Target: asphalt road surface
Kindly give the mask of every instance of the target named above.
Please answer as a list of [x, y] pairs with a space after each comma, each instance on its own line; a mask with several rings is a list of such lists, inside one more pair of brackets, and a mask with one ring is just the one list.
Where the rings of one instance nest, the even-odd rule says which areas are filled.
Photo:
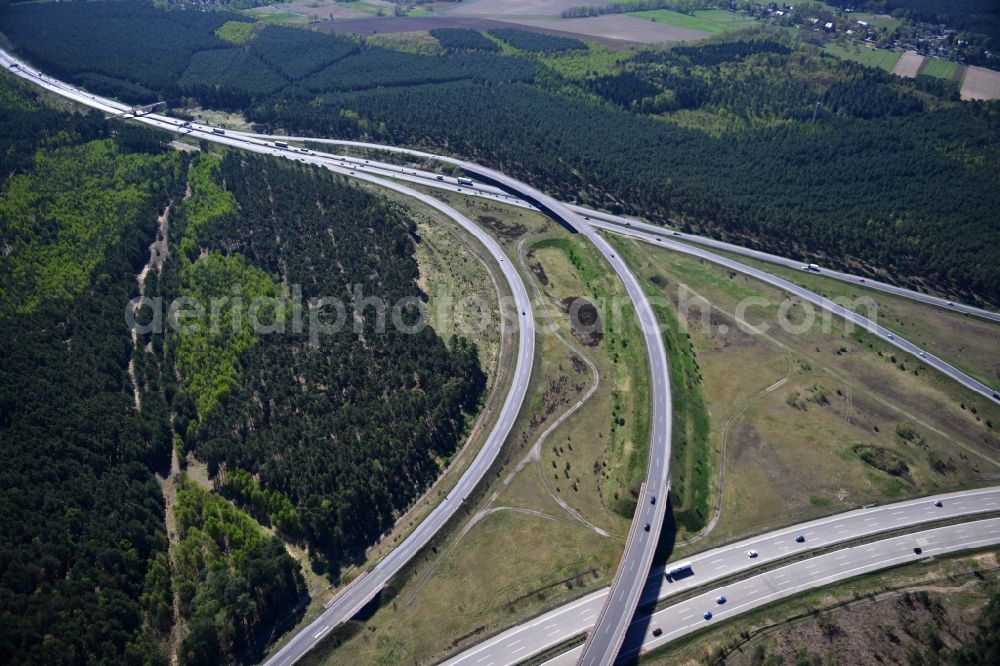
[[[791, 526], [713, 549], [670, 563], [651, 572], [639, 605], [647, 606], [686, 591], [702, 588], [713, 583], [786, 558], [901, 529], [914, 529], [931, 522], [959, 519], [1000, 511], [1000, 486], [940, 495], [856, 510]], [[609, 588], [603, 588], [486, 640], [445, 662], [443, 666], [512, 666], [544, 651], [549, 650], [589, 630], [606, 599]], [[664, 572], [685, 562], [690, 564], [689, 571], [675, 580], [666, 578]], [[675, 626], [664, 620], [658, 620], [649, 630], [658, 626], [664, 629]], [[805, 539], [801, 544], [794, 539], [800, 535]], [[750, 558], [749, 551], [755, 551], [758, 556]], [[625, 646], [633, 644], [631, 634]], [[578, 647], [572, 661], [580, 654]], [[819, 578], [823, 569], [816, 569]]]
[[[804, 270], [808, 263], [804, 261], [788, 258], [693, 234], [687, 234], [631, 218], [587, 209], [580, 207], [570, 206], [588, 217], [621, 226], [628, 226], [632, 228], [726, 252], [797, 270]], [[912, 300], [939, 307], [959, 313], [971, 315], [1000, 322], [1000, 313], [975, 307], [872, 279], [822, 267], [811, 272], [830, 278], [866, 287]]]
[[[784, 566], [704, 593], [639, 619], [632, 625], [622, 657], [629, 657], [661, 647], [672, 641], [752, 610], [815, 588], [822, 587], [862, 575], [951, 553], [986, 548], [1000, 543], [1000, 517], [931, 529], [838, 550]], [[576, 662], [581, 649], [575, 648], [545, 662], [545, 666], [570, 666]], [[726, 601], [720, 604], [717, 600], [721, 595]], [[662, 633], [658, 637], [653, 634], [658, 630]]]

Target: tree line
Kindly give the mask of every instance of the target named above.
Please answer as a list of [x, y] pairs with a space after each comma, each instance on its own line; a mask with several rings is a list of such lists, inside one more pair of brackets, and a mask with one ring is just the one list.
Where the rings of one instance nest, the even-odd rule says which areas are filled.
[[548, 54], [582, 50], [587, 50], [586, 44], [578, 39], [510, 28], [495, 28], [488, 31], [490, 35], [505, 42], [516, 49], [523, 51]]
[[430, 31], [430, 35], [436, 39], [446, 51], [461, 51], [466, 50], [490, 52], [500, 52], [499, 45], [485, 37], [481, 32], [466, 28], [437, 28]]

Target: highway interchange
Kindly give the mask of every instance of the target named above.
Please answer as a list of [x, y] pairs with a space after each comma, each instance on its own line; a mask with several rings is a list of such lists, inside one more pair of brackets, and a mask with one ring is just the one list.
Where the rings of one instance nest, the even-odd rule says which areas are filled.
[[455, 165], [469, 173], [491, 182], [544, 210], [570, 228], [584, 235], [598, 250], [619, 276], [636, 311], [650, 366], [651, 404], [651, 429], [646, 481], [641, 488], [623, 556], [620, 561], [608, 600], [599, 617], [581, 660], [585, 664], [612, 664], [617, 655], [642, 591], [645, 572], [649, 571], [665, 516], [671, 453], [671, 421], [672, 415], [667, 357], [659, 327], [647, 295], [634, 275], [603, 236], [599, 235], [588, 221], [564, 204], [530, 186], [497, 171], [474, 163], [413, 150], [360, 142], [350, 142], [352, 146], [398, 152], [427, 159], [435, 159]]
[[[649, 354], [652, 383], [653, 424], [647, 476], [610, 597], [605, 590], [590, 596], [602, 602], [593, 613], [578, 613], [577, 625], [598, 618], [596, 633], [571, 657], [587, 664], [613, 664], [643, 592], [667, 503], [652, 501], [658, 495], [665, 500], [669, 475], [671, 410], [666, 356], [652, 309], [641, 286], [597, 228], [697, 256], [754, 277], [845, 318], [909, 353], [922, 356], [925, 362], [974, 391], [996, 400], [996, 393], [959, 370], [865, 318], [785, 280], [704, 249], [710, 247], [800, 269], [801, 262], [703, 238], [685, 236], [685, 240], [703, 245], [699, 248], [676, 240], [681, 234], [639, 221], [564, 204], [496, 171], [469, 162], [396, 147], [332, 140], [326, 142], [405, 153], [417, 157], [449, 162], [502, 188], [445, 181], [437, 174], [351, 157], [277, 147], [260, 136], [227, 131], [148, 113], [133, 119], [171, 132], [194, 135], [221, 144], [313, 164], [411, 196], [449, 216], [478, 239], [498, 261], [521, 311], [518, 355], [512, 386], [488, 441], [446, 499], [402, 543], [367, 573], [342, 591], [321, 616], [266, 662], [280, 666], [293, 663], [318, 642], [331, 628], [355, 615], [434, 535], [454, 513], [493, 463], [524, 399], [534, 352], [534, 328], [527, 293], [519, 276], [492, 237], [445, 203], [393, 181], [409, 181], [520, 205], [542, 208], [591, 240], [620, 277], [636, 309]], [[35, 72], [0, 50], [0, 59], [15, 73], [61, 95], [111, 114], [131, 118], [128, 106], [90, 94]], [[920, 293], [824, 269], [825, 275], [968, 314], [999, 320], [1000, 315]], [[285, 138], [281, 140], [322, 141], [313, 138]], [[673, 630], [656, 640], [662, 641], [677, 634]], [[767, 562], [763, 554], [751, 563]], [[727, 574], [748, 568], [735, 566]], [[732, 615], [735, 605], [725, 610]]]
[[[1000, 402], [998, 393], [954, 366], [876, 322], [837, 303], [789, 281], [703, 248], [710, 247], [764, 261], [802, 270], [802, 262], [737, 246], [712, 239], [668, 230], [642, 221], [563, 204], [557, 204], [583, 216], [588, 227], [633, 238], [701, 258], [762, 281], [847, 320], [907, 353], [920, 357], [926, 363], [967, 388], [993, 401]], [[478, 184], [471, 187], [460, 183], [438, 180], [435, 172], [425, 171], [353, 157], [329, 155], [329, 157], [354, 165], [358, 170], [368, 169], [383, 175], [433, 187], [538, 209], [531, 197], [513, 199], [503, 189]], [[915, 291], [839, 272], [823, 269], [824, 276], [860, 285], [919, 302], [994, 321], [1000, 321], [1000, 314]], [[329, 139], [310, 139], [303, 137], [286, 137], [287, 140], [337, 145], [399, 153], [424, 159], [434, 159], [459, 166], [488, 180], [498, 181], [497, 172], [464, 161], [420, 151], [372, 143]], [[551, 206], [554, 200], [547, 196], [544, 206]], [[265, 135], [251, 135], [257, 138], [281, 138]]]

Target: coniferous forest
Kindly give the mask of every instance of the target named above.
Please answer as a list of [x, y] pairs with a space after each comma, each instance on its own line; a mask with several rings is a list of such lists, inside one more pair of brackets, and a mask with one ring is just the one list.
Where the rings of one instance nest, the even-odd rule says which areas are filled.
[[[437, 458], [452, 454], [486, 384], [473, 347], [461, 339], [443, 341], [428, 327], [413, 335], [388, 323], [382, 332], [373, 306], [356, 310], [350, 304], [346, 322], [364, 321], [361, 331], [351, 325], [315, 341], [291, 330], [239, 341], [241, 353], [235, 364], [224, 364], [235, 336], [220, 341], [199, 330], [167, 340], [165, 355], [175, 357], [184, 377], [175, 401], [179, 417], [174, 428], [232, 496], [247, 499], [260, 491], [259, 513], [290, 539], [309, 543], [333, 569], [357, 557], [438, 474]], [[180, 209], [172, 229], [177, 245], [193, 248], [168, 262], [160, 285], [164, 296], [198, 295], [199, 265], [218, 283], [238, 282], [246, 295], [253, 293], [252, 281], [301, 288], [301, 303], [330, 296], [351, 304], [357, 295], [382, 299], [390, 305], [423, 296], [414, 284], [418, 274], [411, 237], [414, 229], [402, 213], [356, 187], [333, 181], [327, 172], [276, 164], [273, 160], [233, 153], [220, 160], [200, 155], [193, 167], [196, 171], [208, 164], [211, 181], [194, 185], [192, 198]], [[235, 470], [251, 472], [255, 485], [242, 475], [230, 490], [228, 484]], [[207, 204], [206, 197], [232, 201], [229, 208]], [[204, 221], [201, 210], [227, 211]], [[192, 222], [198, 220], [200, 229], [192, 235]], [[190, 382], [201, 372], [208, 380]], [[236, 380], [218, 385], [228, 375]]]
[[[0, 82], [0, 122], [5, 127], [0, 204], [0, 453], [5, 461], [0, 480], [0, 662], [22, 664], [169, 663], [172, 652], [181, 664], [243, 663], [257, 658], [274, 631], [295, 619], [306, 593], [299, 565], [267, 529], [308, 549], [316, 567], [332, 572], [357, 557], [430, 482], [459, 443], [485, 386], [476, 350], [463, 339], [441, 340], [429, 328], [410, 336], [390, 326], [382, 333], [372, 312], [356, 312], [363, 325], [312, 341], [302, 334], [268, 334], [230, 326], [247, 311], [224, 307], [222, 331], [194, 322], [189, 328], [140, 334], [134, 344], [125, 321], [126, 305], [139, 294], [138, 274], [146, 267], [160, 218], [169, 220], [167, 260], [147, 272], [143, 292], [152, 299], [274, 296], [273, 321], [296, 310], [283, 286], [301, 285], [302, 303], [321, 295], [349, 300], [355, 287], [390, 302], [425, 298], [416, 286], [412, 223], [401, 208], [328, 175], [267, 158], [174, 152], [156, 130], [54, 109], [30, 87], [3, 73]], [[212, 487], [200, 485], [170, 464], [172, 455], [208, 468]]]
[[[163, 498], [153, 472], [161, 467], [171, 444], [161, 413], [136, 410], [126, 370], [132, 347], [123, 322], [123, 306], [135, 293], [135, 274], [142, 266], [158, 213], [178, 188], [182, 158], [164, 151], [156, 135], [138, 152], [98, 114], [73, 115], [45, 108], [26, 86], [12, 84], [6, 73], [0, 85], [0, 121], [9, 140], [2, 154], [4, 180], [0, 202], [0, 271], [3, 296], [0, 309], [0, 452], [4, 459], [0, 486], [0, 662], [37, 664], [158, 661], [156, 639], [143, 598], [150, 590], [148, 574], [167, 551]], [[82, 218], [77, 202], [85, 198], [95, 204]], [[135, 184], [124, 188], [120, 178]], [[117, 217], [126, 206], [130, 214]]]
[[[550, 59], [586, 57], [581, 43], [511, 30], [492, 34], [497, 42], [484, 42], [460, 31], [439, 34], [447, 54], [436, 57], [392, 50], [345, 37], [276, 26], [256, 27], [245, 43], [233, 45], [214, 34], [226, 21], [249, 21], [237, 13], [169, 11], [141, 3], [89, 3], [11, 5], [0, 16], [2, 30], [25, 56], [53, 73], [127, 100], [184, 99], [243, 113], [261, 129], [381, 141], [448, 151], [488, 163], [564, 197], [617, 211], [631, 212], [759, 247], [923, 288], [934, 288], [970, 299], [1000, 304], [1000, 287], [992, 271], [1000, 259], [995, 213], [1000, 207], [997, 103], [959, 103], [954, 84], [922, 77], [910, 81], [836, 59], [782, 34], [731, 36], [711, 43], [622, 55], [613, 67], [577, 75], [560, 74]], [[497, 53], [488, 43], [509, 44], [513, 52]]]

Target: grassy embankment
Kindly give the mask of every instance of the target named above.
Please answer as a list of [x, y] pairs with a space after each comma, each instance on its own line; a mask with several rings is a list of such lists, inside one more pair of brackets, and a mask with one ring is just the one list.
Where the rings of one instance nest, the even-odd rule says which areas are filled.
[[[990, 321], [936, 307], [930, 307], [904, 298], [881, 292], [859, 284], [849, 283], [827, 277], [820, 273], [800, 271], [724, 253], [724, 255], [769, 272], [830, 299], [846, 299], [852, 302], [869, 299], [874, 303], [879, 323], [936, 355], [980, 381], [1000, 391], [1000, 323]], [[865, 308], [857, 308], [864, 315]]]
[[877, 654], [880, 662], [906, 661], [907, 654], [923, 655], [956, 646], [974, 630], [974, 621], [1000, 584], [995, 550], [976, 555], [961, 555], [902, 567], [865, 576], [792, 597], [695, 633], [641, 658], [640, 663], [650, 666], [673, 664], [712, 663], [722, 655], [733, 666], [774, 663], [795, 663], [812, 664], [839, 663], [854, 657], [866, 662]]
[[[711, 455], [724, 460], [721, 495], [717, 481], [711, 485], [722, 512], [712, 532], [697, 544], [698, 549], [782, 525], [878, 502], [986, 483], [1000, 474], [998, 464], [1000, 410], [941, 376], [924, 365], [859, 332], [846, 331], [842, 322], [832, 321], [828, 329], [821, 314], [812, 326], [803, 326], [806, 311], [777, 290], [699, 260], [628, 241], [618, 241], [619, 248], [643, 276], [658, 286], [674, 313], [682, 303], [681, 286], [688, 292], [679, 320], [687, 330], [702, 379], [708, 416]], [[768, 305], [753, 305], [745, 315], [750, 322], [772, 326], [765, 335], [747, 333], [736, 323], [735, 308], [750, 297], [764, 298]], [[789, 333], [776, 326], [781, 306], [787, 308], [788, 322], [802, 330]], [[677, 557], [694, 548], [681, 545]]]
[[615, 240], [615, 244], [641, 281], [646, 292], [653, 300], [657, 319], [661, 327], [669, 363], [673, 420], [671, 450], [671, 499], [674, 518], [681, 531], [681, 537], [699, 532], [706, 526], [710, 518], [711, 481], [718, 462], [710, 447], [708, 415], [699, 365], [690, 337], [678, 318], [676, 310], [663, 301], [663, 291], [668, 285], [661, 276], [643, 272], [631, 245]]

